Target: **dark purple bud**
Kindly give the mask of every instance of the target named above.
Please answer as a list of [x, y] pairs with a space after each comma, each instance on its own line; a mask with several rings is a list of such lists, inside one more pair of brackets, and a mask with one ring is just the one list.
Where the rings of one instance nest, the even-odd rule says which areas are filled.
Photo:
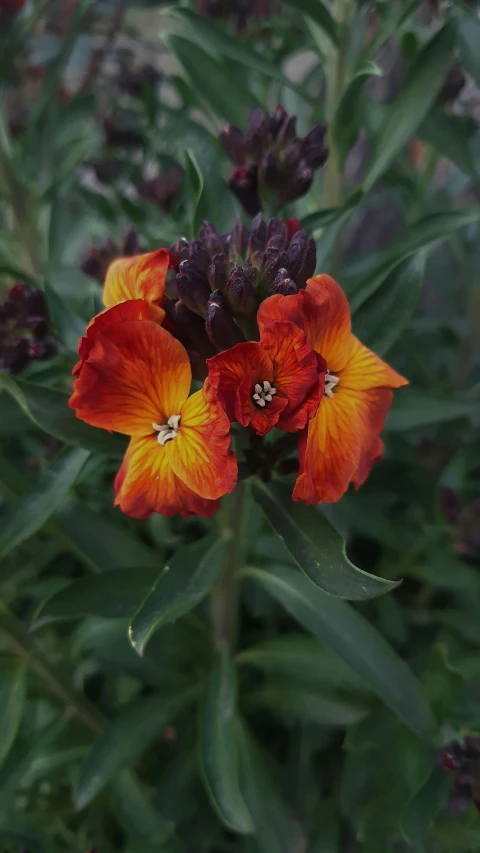
[[296, 116], [290, 116], [286, 118], [281, 127], [278, 134], [277, 140], [280, 145], [286, 145], [296, 139]]
[[252, 216], [259, 212], [261, 208], [258, 193], [258, 184], [257, 167], [252, 164], [248, 166], [238, 166], [231, 175], [229, 182], [229, 187], [236, 196], [248, 214]]
[[141, 248], [139, 243], [138, 236], [136, 230], [132, 228], [128, 230], [124, 238], [122, 246], [122, 255], [126, 257], [131, 257], [141, 253]]
[[220, 236], [213, 225], [206, 220], [199, 229], [199, 239], [206, 249], [210, 258], [212, 258], [219, 253], [223, 253], [224, 249], [222, 238]]
[[190, 245], [190, 254], [189, 258], [190, 262], [197, 270], [206, 276], [210, 265], [210, 257], [206, 247], [202, 243], [200, 240], [193, 240]]
[[451, 488], [447, 486], [440, 486], [439, 495], [439, 499], [440, 509], [446, 521], [454, 525], [458, 520], [462, 505], [459, 495]]
[[301, 158], [301, 143], [297, 140], [293, 140], [286, 145], [283, 151], [282, 164], [282, 169], [284, 173], [290, 174], [295, 171]]
[[267, 227], [263, 217], [262, 213], [258, 213], [252, 220], [250, 227], [247, 251], [249, 257], [255, 253], [260, 252], [264, 253], [266, 246]]
[[452, 741], [439, 752], [437, 758], [437, 762], [445, 769], [449, 771], [457, 770], [463, 764], [463, 751], [461, 746], [457, 741]]
[[281, 267], [276, 274], [267, 291], [269, 297], [270, 295], [279, 294], [286, 296], [297, 294], [297, 287], [294, 281], [289, 277], [287, 269]]
[[247, 316], [256, 312], [257, 306], [257, 300], [255, 294], [255, 286], [258, 276], [257, 270], [250, 265], [243, 268], [235, 266], [225, 288], [225, 297], [231, 310], [234, 315]]
[[461, 814], [465, 812], [469, 809], [471, 801], [471, 789], [469, 785], [457, 785], [454, 783], [450, 792], [448, 802], [448, 811], [452, 814]]
[[219, 290], [223, 291], [227, 282], [228, 275], [227, 274], [227, 270], [226, 257], [224, 253], [219, 253], [214, 256], [208, 272], [208, 278], [211, 290]]
[[[2, 367], [5, 372], [12, 374], [17, 373], [23, 370], [29, 362], [30, 358], [28, 350], [29, 348], [29, 343], [27, 340], [15, 338], [13, 341], [6, 341], [2, 346], [2, 352], [3, 360]], [[7, 345], [10, 342], [11, 346]]]
[[277, 157], [274, 151], [269, 151], [261, 161], [259, 169], [259, 182], [270, 190], [272, 190], [276, 188], [280, 179], [280, 172], [277, 163]]
[[247, 232], [240, 218], [237, 218], [233, 228], [228, 236], [228, 257], [231, 262], [236, 262], [242, 257], [245, 251], [247, 238]]
[[316, 169], [322, 167], [325, 163], [328, 157], [328, 152], [325, 143], [327, 128], [326, 124], [315, 124], [302, 140], [302, 155], [306, 162], [312, 169]]
[[222, 350], [228, 349], [237, 344], [245, 341], [245, 338], [230, 312], [224, 297], [220, 291], [214, 291], [211, 295], [208, 303], [206, 315], [206, 330], [210, 339], [217, 349]]
[[301, 197], [307, 193], [311, 186], [313, 181], [313, 170], [303, 162], [304, 165], [300, 164], [293, 175], [283, 196], [284, 203], [293, 201]]
[[202, 317], [205, 317], [207, 305], [210, 294], [210, 288], [207, 280], [202, 272], [188, 260], [185, 260], [180, 263], [176, 277], [176, 286], [178, 295], [182, 301], [189, 309]]
[[189, 241], [185, 238], [181, 238], [181, 240], [170, 248], [170, 252], [174, 254], [179, 260], [179, 262], [189, 259], [190, 253], [190, 245]]
[[165, 304], [166, 311], [174, 326], [174, 334], [184, 345], [187, 350], [197, 352], [201, 358], [205, 360], [213, 356], [217, 352], [207, 335], [205, 327], [205, 323], [199, 315], [189, 310], [180, 300], [173, 304], [171, 300], [167, 300]]
[[268, 120], [267, 129], [275, 141], [281, 129], [288, 117], [287, 113], [281, 105], [277, 105], [276, 109], [274, 111], [271, 115]]
[[272, 283], [278, 271], [283, 268], [288, 276], [286, 268], [288, 264], [288, 257], [286, 252], [279, 252], [276, 250], [268, 250], [265, 254], [264, 264], [261, 274], [262, 281], [268, 286]]
[[301, 230], [296, 233], [291, 240], [287, 251], [288, 259], [288, 266], [291, 276], [294, 280], [298, 288], [304, 288], [307, 280], [314, 274], [316, 263], [316, 246], [314, 240]]
[[[277, 218], [273, 218], [268, 221], [266, 234], [267, 248], [269, 248], [272, 238], [277, 237], [281, 237], [285, 242], [287, 239], [287, 228], [286, 223], [282, 220]], [[275, 245], [280, 245], [279, 243], [275, 243]], [[283, 247], [283, 241], [282, 243], [282, 249]]]
[[249, 112], [248, 125], [248, 129], [246, 137], [247, 156], [257, 161], [262, 157], [266, 139], [265, 136], [265, 112], [260, 108]]
[[245, 163], [246, 155], [246, 146], [244, 134], [236, 125], [228, 125], [221, 133], [219, 139], [222, 147], [230, 161], [234, 166], [239, 166]]

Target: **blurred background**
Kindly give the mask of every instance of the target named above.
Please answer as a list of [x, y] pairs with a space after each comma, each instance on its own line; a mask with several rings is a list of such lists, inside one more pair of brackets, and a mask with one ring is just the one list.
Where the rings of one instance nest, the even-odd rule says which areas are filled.
[[[480, 848], [480, 233], [480, 4], [463, 0], [197, 0], [173, 3], [117, 0], [0, 0], [0, 717], [0, 849], [52, 853], [401, 853], [477, 853]], [[404, 583], [394, 592], [345, 610], [314, 599], [309, 612], [258, 580], [272, 572], [290, 583], [294, 566], [284, 547], [253, 506], [241, 549], [248, 576], [242, 586], [237, 656], [238, 719], [230, 733], [203, 725], [222, 711], [221, 703], [197, 718], [195, 697], [211, 667], [212, 649], [207, 598], [178, 620], [171, 612], [141, 657], [128, 642], [128, 623], [163, 566], [181, 546], [194, 545], [208, 528], [204, 519], [129, 519], [113, 509], [112, 485], [124, 443], [78, 422], [67, 406], [78, 341], [91, 317], [101, 309], [101, 286], [111, 260], [194, 238], [205, 219], [221, 234], [261, 213], [299, 222], [316, 244], [317, 271], [334, 275], [350, 297], [355, 334], [411, 381], [386, 420], [386, 455], [362, 488], [321, 511], [346, 536], [349, 557], [361, 568]], [[426, 738], [399, 668], [400, 656], [416, 674], [439, 727], [435, 744]], [[219, 789], [210, 791], [198, 754], [208, 755], [210, 741], [221, 756]], [[292, 118], [284, 134], [268, 136], [264, 116], [275, 116], [278, 104]], [[370, 683], [358, 661], [362, 654], [371, 661]], [[229, 760], [238, 747], [239, 768]]]

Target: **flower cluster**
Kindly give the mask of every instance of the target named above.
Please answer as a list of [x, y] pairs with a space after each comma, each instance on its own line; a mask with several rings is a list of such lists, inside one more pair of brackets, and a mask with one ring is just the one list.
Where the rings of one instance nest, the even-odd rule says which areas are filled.
[[140, 253], [140, 248], [136, 232], [132, 229], [125, 235], [121, 248], [110, 237], [99, 247], [92, 246], [87, 249], [80, 265], [81, 269], [85, 274], [103, 284], [109, 267], [114, 259], [124, 256], [129, 257]]
[[472, 802], [480, 812], [480, 736], [467, 736], [462, 744], [457, 741], [452, 741], [439, 753], [438, 760], [440, 765], [453, 774], [453, 779], [449, 795], [449, 811], [455, 814], [466, 812]]
[[[196, 241], [183, 240], [170, 248], [116, 261], [109, 267], [102, 296], [106, 309], [92, 321], [80, 343], [71, 406], [89, 424], [130, 435], [130, 443], [115, 483], [116, 504], [134, 517], [146, 517], [152, 513], [211, 516], [218, 509], [218, 499], [236, 486], [238, 460], [230, 447], [232, 422], [245, 430], [241, 463], [260, 474], [267, 463], [278, 464], [277, 472], [298, 469], [292, 497], [308, 504], [337, 501], [352, 483], [362, 485], [374, 463], [382, 457], [383, 443], [379, 436], [392, 400], [392, 390], [407, 382], [352, 335], [348, 300], [339, 285], [329, 275], [313, 275], [316, 262], [315, 245], [294, 220], [265, 222], [258, 215], [248, 230], [238, 221], [232, 231], [220, 236], [211, 224], [204, 223]], [[298, 450], [298, 462], [284, 458], [294, 443]], [[289, 434], [272, 443], [273, 429]], [[192, 379], [202, 380], [201, 388], [191, 393]]]
[[24, 369], [30, 360], [46, 358], [54, 354], [56, 347], [51, 331], [47, 308], [44, 296], [42, 292], [23, 283], [18, 283], [8, 290], [6, 298], [0, 306], [0, 358], [3, 370], [10, 373], [17, 373]]
[[325, 164], [328, 154], [325, 144], [326, 124], [315, 124], [304, 138], [299, 138], [296, 133], [296, 117], [288, 115], [282, 106], [278, 105], [269, 117], [261, 108], [250, 112], [246, 134], [234, 125], [227, 126], [220, 135], [220, 142], [229, 159], [235, 167], [229, 180], [229, 186], [249, 215], [256, 215], [266, 203], [276, 210], [304, 195], [313, 183], [314, 172]]

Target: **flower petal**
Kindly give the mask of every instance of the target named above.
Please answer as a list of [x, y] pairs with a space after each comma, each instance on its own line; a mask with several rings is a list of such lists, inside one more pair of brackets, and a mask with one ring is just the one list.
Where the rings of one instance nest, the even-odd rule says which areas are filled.
[[103, 304], [108, 308], [122, 301], [140, 298], [145, 299], [150, 302], [162, 302], [165, 294], [165, 280], [170, 262], [170, 255], [167, 249], [162, 249], [153, 252], [126, 258], [117, 259], [108, 267], [103, 293]]
[[388, 365], [373, 352], [362, 344], [358, 339], [354, 337], [353, 344], [348, 361], [341, 373], [341, 381], [342, 387], [358, 390], [362, 390], [383, 386], [393, 388], [397, 388], [408, 385], [408, 381]]
[[244, 426], [250, 426], [259, 435], [263, 436], [276, 426], [282, 413], [286, 408], [288, 404], [287, 398], [279, 393], [273, 395], [271, 401], [267, 401], [266, 405], [262, 407], [256, 404], [253, 399], [253, 395], [258, 379], [258, 371], [253, 371], [244, 378], [237, 391], [237, 399], [235, 411], [237, 420]]
[[278, 394], [288, 399], [288, 403], [279, 417], [277, 425], [280, 429], [293, 432], [304, 428], [307, 423], [315, 414], [324, 390], [324, 379], [326, 371], [326, 364], [323, 358], [311, 348], [303, 331], [291, 322], [274, 322], [263, 327], [261, 343], [274, 364], [273, 382]]
[[351, 334], [351, 324], [350, 311], [346, 295], [338, 283], [330, 276], [322, 274], [307, 281], [306, 294], [304, 302], [305, 324], [305, 333], [313, 348], [325, 358], [330, 372], [335, 374], [344, 367], [348, 359], [353, 343], [353, 338]]
[[352, 480], [358, 486], [365, 480], [372, 466], [381, 456], [383, 444], [379, 436], [392, 400], [392, 391], [384, 388], [356, 391], [339, 386], [332, 398], [324, 397], [315, 416], [301, 435], [299, 446], [300, 470], [293, 492], [293, 499], [310, 503], [329, 503], [338, 501], [346, 491]]
[[75, 410], [78, 417], [95, 426], [131, 435], [147, 435], [153, 432], [151, 423], [165, 423], [171, 415], [179, 414], [189, 392], [191, 381], [191, 371], [187, 354], [183, 346], [164, 329], [150, 320], [131, 320], [120, 323], [110, 324], [96, 335], [91, 349], [79, 375], [74, 384], [74, 391], [68, 405]]
[[142, 299], [136, 299], [118, 303], [109, 309], [105, 309], [92, 320], [87, 328], [86, 335], [80, 339], [78, 352], [80, 359], [72, 370], [74, 376], [78, 375], [91, 350], [97, 334], [109, 325], [130, 320], [149, 319], [161, 324], [165, 315], [163, 309]]
[[[258, 381], [273, 381], [273, 365], [260, 343], [254, 342], [246, 342], [237, 344], [231, 348], [207, 360], [209, 386], [218, 392], [219, 397], [231, 421], [239, 419], [237, 411], [237, 392], [242, 381], [254, 374], [253, 386]], [[241, 420], [242, 425], [246, 425], [245, 421]]]
[[266, 325], [276, 321], [288, 321], [293, 323], [304, 331], [305, 321], [304, 307], [305, 291], [301, 290], [298, 294], [288, 296], [284, 296], [280, 294], [276, 294], [269, 297], [260, 304], [257, 314], [257, 322], [262, 335]]
[[131, 438], [121, 467], [115, 480], [115, 505], [120, 507], [125, 513], [136, 518], [147, 518], [154, 512], [167, 516], [172, 516], [178, 513], [184, 518], [190, 515], [199, 515], [210, 518], [219, 508], [219, 502], [206, 500], [195, 494], [176, 476], [171, 467], [166, 452], [166, 447], [159, 444], [155, 436]]
[[178, 436], [165, 444], [166, 455], [175, 474], [194, 492], [204, 498], [213, 500], [233, 490], [237, 481], [238, 473], [236, 457], [230, 449], [230, 422], [220, 403], [201, 390], [188, 398], [181, 409], [181, 417]]

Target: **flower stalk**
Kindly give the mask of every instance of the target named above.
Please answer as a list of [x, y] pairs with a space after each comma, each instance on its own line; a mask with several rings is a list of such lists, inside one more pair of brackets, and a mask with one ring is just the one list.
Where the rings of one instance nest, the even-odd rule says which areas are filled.
[[326, 93], [325, 108], [327, 127], [327, 134], [329, 156], [325, 168], [324, 191], [324, 204], [326, 208], [341, 206], [343, 198], [343, 177], [341, 164], [333, 133], [333, 119], [342, 98], [345, 88], [350, 37], [350, 29], [353, 11], [353, 5], [352, 0], [333, 0], [332, 12], [337, 24], [339, 36], [339, 46], [332, 45], [328, 52], [326, 66], [329, 70], [326, 76]]
[[221, 535], [227, 542], [224, 558], [219, 578], [212, 594], [212, 609], [214, 645], [218, 652], [226, 647], [234, 648], [236, 641], [238, 622], [239, 571], [242, 567], [245, 538], [244, 526], [248, 501], [248, 488], [245, 481], [240, 481], [233, 493], [223, 497], [219, 517], [219, 526]]

